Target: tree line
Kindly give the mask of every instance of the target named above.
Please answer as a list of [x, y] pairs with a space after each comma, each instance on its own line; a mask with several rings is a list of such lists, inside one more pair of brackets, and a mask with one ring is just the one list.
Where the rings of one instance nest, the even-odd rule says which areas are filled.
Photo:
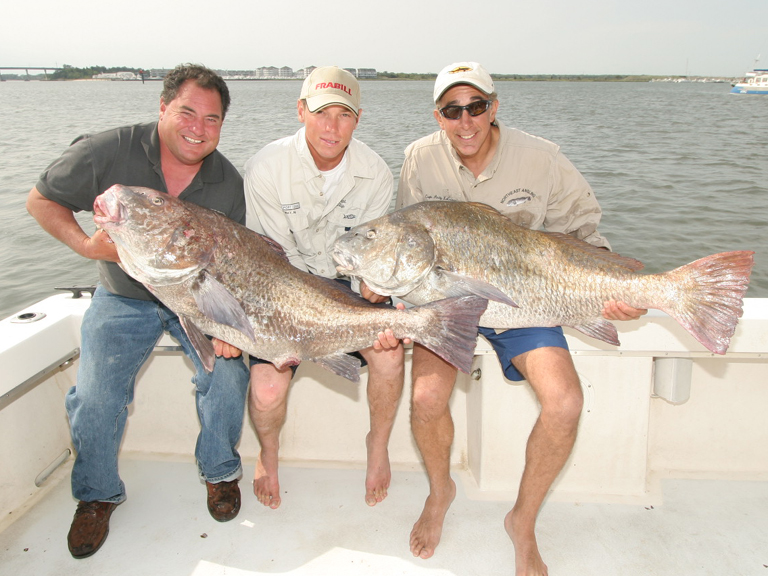
[[61, 70], [56, 71], [52, 74], [48, 76], [50, 80], [66, 80], [89, 79], [98, 74], [105, 73], [112, 73], [125, 71], [129, 71], [139, 75], [143, 70], [138, 68], [124, 67], [113, 67], [95, 66], [80, 68], [64, 64]]
[[[588, 75], [584, 74], [574, 75], [567, 75], [545, 74], [536, 75], [514, 74], [491, 74], [493, 79], [499, 81], [566, 81], [570, 82], [577, 81], [616, 82], [648, 82], [655, 76], [645, 75]], [[436, 73], [403, 73], [395, 72], [381, 71], [377, 73], [379, 79], [418, 80], [430, 80], [434, 81], [436, 78]]]
[[[566, 81], [570, 82], [579, 81], [614, 82], [649, 82], [654, 76], [647, 75], [568, 75], [546, 74], [535, 75], [529, 74], [492, 74], [493, 80], [504, 81]], [[61, 69], [47, 75], [48, 80], [70, 80], [89, 79], [100, 73], [111, 73], [129, 71], [139, 75], [147, 72], [143, 69], [130, 67], [108, 67], [102, 66], [78, 67], [65, 64]], [[425, 80], [434, 81], [437, 73], [411, 73], [380, 71], [376, 74], [379, 79], [412, 80]], [[6, 79], [24, 79], [25, 75], [9, 74], [2, 74]], [[31, 76], [37, 79], [43, 78], [42, 74]]]

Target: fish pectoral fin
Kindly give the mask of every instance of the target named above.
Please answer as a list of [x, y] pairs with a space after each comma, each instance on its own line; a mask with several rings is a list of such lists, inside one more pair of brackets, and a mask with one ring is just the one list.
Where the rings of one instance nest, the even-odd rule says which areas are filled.
[[281, 370], [288, 367], [300, 365], [301, 362], [299, 358], [292, 356], [287, 356], [272, 360], [273, 365], [279, 370]]
[[586, 324], [576, 325], [572, 325], [573, 328], [589, 336], [616, 346], [620, 346], [617, 330], [614, 324], [604, 319], [597, 319], [592, 322]]
[[605, 263], [622, 268], [627, 271], [634, 272], [638, 272], [644, 268], [644, 264], [634, 258], [621, 256], [620, 254], [590, 244], [574, 237], [569, 234], [554, 232], [540, 232], [546, 235], [573, 248], [577, 249], [584, 253]]
[[459, 297], [469, 295], [474, 295], [514, 307], [520, 307], [510, 297], [494, 286], [486, 282], [463, 275], [448, 271], [441, 270], [437, 273], [444, 275], [448, 280], [449, 288], [445, 291], [447, 297]]
[[192, 287], [191, 291], [198, 307], [205, 316], [214, 322], [230, 326], [241, 332], [255, 342], [255, 334], [246, 314], [241, 305], [233, 295], [219, 282], [209, 274], [204, 271]]
[[353, 382], [359, 382], [360, 378], [359, 374], [361, 366], [361, 361], [355, 357], [345, 353], [339, 353], [314, 359], [313, 361], [328, 370]]
[[204, 335], [198, 327], [190, 320], [184, 316], [179, 316], [179, 320], [193, 347], [207, 372], [212, 372], [214, 367], [216, 357], [213, 345], [210, 339]]

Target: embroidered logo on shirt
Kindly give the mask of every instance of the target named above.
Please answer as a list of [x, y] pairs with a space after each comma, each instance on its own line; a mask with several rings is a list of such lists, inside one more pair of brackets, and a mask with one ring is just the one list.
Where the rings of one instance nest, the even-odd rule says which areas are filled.
[[424, 197], [425, 201], [451, 201], [456, 200], [449, 195], [445, 195], [445, 196], [437, 194], [425, 194]]
[[301, 208], [300, 203], [296, 202], [298, 203], [286, 204], [281, 205], [282, 211], [283, 209], [284, 214], [294, 214]]
[[502, 198], [501, 203], [502, 204], [508, 207], [514, 207], [529, 202], [535, 198], [536, 194], [525, 188], [519, 188], [508, 193]]

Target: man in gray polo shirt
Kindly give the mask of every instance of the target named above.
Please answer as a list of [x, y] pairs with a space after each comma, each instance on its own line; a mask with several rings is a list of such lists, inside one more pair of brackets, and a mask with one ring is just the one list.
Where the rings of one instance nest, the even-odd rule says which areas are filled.
[[[216, 150], [223, 121], [230, 102], [228, 89], [222, 78], [209, 69], [195, 65], [180, 65], [166, 76], [160, 100], [159, 121], [78, 137], [60, 157], [47, 167], [28, 196], [27, 209], [46, 231], [81, 255], [98, 261], [100, 283], [82, 322], [81, 360], [76, 384], [65, 396], [72, 437], [77, 454], [72, 473], [72, 493], [79, 502], [68, 536], [68, 547], [74, 558], [84, 558], [96, 553], [107, 537], [111, 512], [126, 499], [126, 489], [118, 473], [117, 455], [127, 419], [127, 406], [132, 400], [136, 375], [164, 330], [176, 337], [195, 366], [196, 403], [201, 425], [195, 452], [200, 474], [206, 480], [208, 512], [219, 522], [234, 519], [241, 507], [238, 480], [242, 473], [240, 457], [235, 447], [240, 438], [249, 374], [242, 358], [217, 357], [213, 373], [206, 372], [180, 324], [178, 317], [119, 267], [117, 250], [105, 232], [98, 230], [89, 237], [76, 222], [74, 211], [92, 211], [95, 198], [114, 184], [149, 187], [220, 212], [243, 224], [246, 218], [242, 178], [232, 164]], [[230, 354], [227, 344], [214, 341], [216, 352]]]
[[[477, 62], [461, 62], [449, 65], [438, 74], [434, 88], [435, 118], [442, 129], [407, 146], [398, 189], [397, 208], [432, 199], [487, 203], [521, 226], [565, 233], [607, 250], [608, 242], [596, 230], [602, 213], [589, 184], [554, 143], [502, 125], [496, 118], [499, 104], [490, 75]], [[528, 380], [541, 405], [541, 412], [528, 440], [525, 466], [516, 503], [505, 519], [505, 527], [515, 547], [517, 575], [543, 575], [548, 571], [540, 556], [534, 532], [537, 514], [547, 492], [569, 456], [574, 443], [583, 402], [580, 384], [561, 327], [512, 329], [500, 333], [482, 326], [479, 331], [492, 343], [508, 380]], [[449, 458], [454, 429], [448, 405], [454, 384], [457, 370], [423, 347], [414, 344], [412, 379], [412, 429], [430, 480], [430, 492], [423, 511], [411, 532], [410, 547], [413, 555], [429, 559], [439, 542], [445, 515], [455, 495], [455, 485], [450, 476]], [[607, 319], [630, 320], [646, 312], [621, 303], [609, 302], [602, 313]]]

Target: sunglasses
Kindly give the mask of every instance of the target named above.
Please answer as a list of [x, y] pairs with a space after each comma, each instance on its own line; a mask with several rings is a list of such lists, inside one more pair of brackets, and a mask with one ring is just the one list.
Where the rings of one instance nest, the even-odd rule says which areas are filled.
[[452, 120], [457, 120], [461, 118], [465, 109], [468, 112], [470, 116], [475, 117], [485, 113], [490, 107], [493, 101], [489, 100], [476, 100], [465, 106], [453, 105], [446, 106], [438, 110], [444, 118]]

